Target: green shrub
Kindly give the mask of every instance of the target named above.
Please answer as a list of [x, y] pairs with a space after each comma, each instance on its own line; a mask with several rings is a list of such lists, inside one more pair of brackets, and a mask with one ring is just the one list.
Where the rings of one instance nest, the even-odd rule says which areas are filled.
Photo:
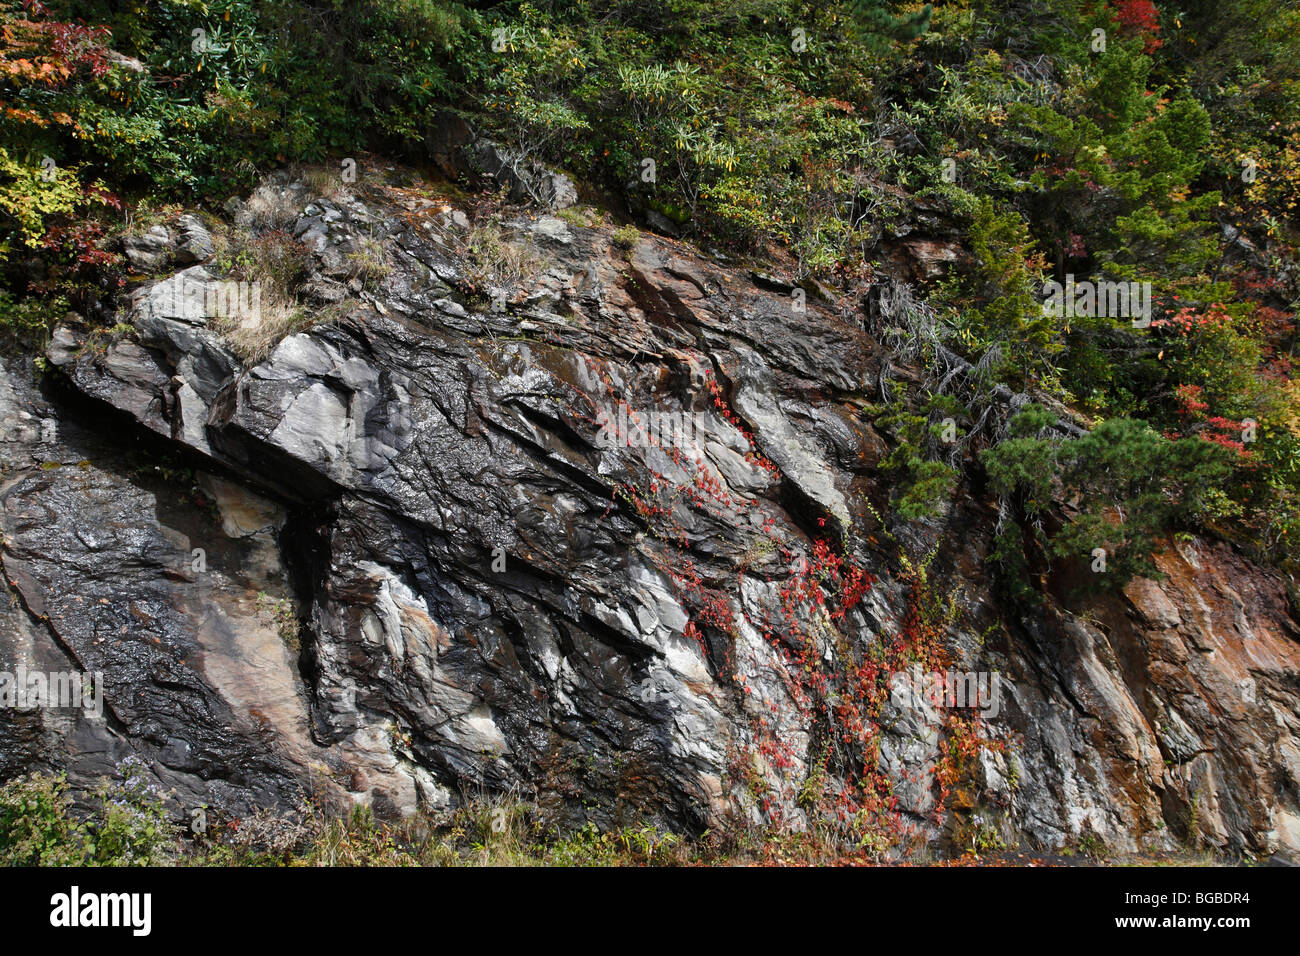
[[883, 470], [897, 474], [900, 478], [894, 505], [898, 513], [907, 520], [931, 517], [938, 513], [938, 507], [950, 498], [957, 484], [958, 475], [953, 466], [939, 459], [940, 450], [960, 439], [955, 419], [964, 412], [951, 397], [935, 395], [929, 398], [917, 414], [909, 411], [900, 403], [893, 406], [877, 423], [893, 432], [898, 444], [880, 464]]
[[71, 799], [68, 795], [66, 778], [62, 775], [33, 775], [13, 779], [0, 787], [0, 866], [84, 866], [88, 861], [86, 827], [70, 816]]
[[99, 806], [85, 821], [76, 818], [65, 775], [35, 774], [18, 777], [0, 787], [0, 866], [151, 866], [169, 863], [176, 853], [178, 832], [169, 819], [162, 793], [142, 776], [143, 763], [130, 755], [117, 766], [114, 781], [105, 780], [95, 792]]
[[117, 765], [115, 780], [102, 782], [96, 792], [101, 809], [88, 826], [87, 852], [90, 865], [109, 866], [155, 866], [168, 862], [175, 853], [179, 833], [169, 817], [162, 791], [144, 777], [144, 763], [134, 756], [129, 756]]
[[1054, 484], [1059, 482], [1061, 499], [1072, 501], [1076, 512], [1049, 541], [1049, 552], [1057, 557], [1088, 562], [1098, 547], [1106, 552], [1105, 573], [1096, 577], [1099, 587], [1121, 587], [1136, 575], [1158, 577], [1153, 558], [1160, 535], [1181, 523], [1207, 523], [1238, 510], [1224, 490], [1233, 473], [1234, 453], [1223, 445], [1197, 438], [1169, 440], [1144, 423], [1127, 418], [1104, 421], [1082, 437], [1066, 441], [1040, 434], [1052, 417], [1039, 408], [1029, 408], [1014, 420], [1010, 439], [980, 453], [994, 493], [1016, 497], [1025, 517], [1036, 519], [1051, 507]]

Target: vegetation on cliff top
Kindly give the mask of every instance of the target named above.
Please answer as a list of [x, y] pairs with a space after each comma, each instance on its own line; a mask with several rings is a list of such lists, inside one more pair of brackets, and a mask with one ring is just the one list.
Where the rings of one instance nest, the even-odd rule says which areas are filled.
[[[1300, 284], [1296, 263], [1300, 136], [1300, 10], [1259, 0], [1189, 0], [1177, 6], [1148, 0], [817, 4], [780, 0], [506, 2], [490, 6], [433, 0], [168, 0], [137, 2], [5, 0], [0, 3], [0, 325], [30, 342], [68, 308], [87, 314], [114, 292], [112, 235], [131, 222], [139, 202], [221, 202], [270, 168], [296, 161], [336, 163], [368, 150], [422, 162], [453, 119], [567, 170], [633, 214], [656, 213], [699, 242], [757, 258], [780, 256], [796, 281], [818, 280], [850, 295], [890, 269], [882, 252], [907, 235], [921, 207], [958, 224], [962, 262], [924, 290], [939, 317], [938, 342], [1010, 387], [1061, 401], [1100, 428], [1065, 451], [1027, 418], [1011, 441], [980, 458], [1014, 525], [1002, 539], [1009, 566], [1035, 536], [1047, 482], [1076, 496], [1084, 513], [1046, 547], [1057, 554], [1109, 549], [1117, 576], [1152, 572], [1153, 537], [1172, 525], [1215, 529], [1293, 572], [1300, 524], [1300, 402], [1292, 378]], [[1149, 325], [1096, 308], [1042, 308], [1046, 284], [1149, 283]], [[910, 480], [899, 507], [910, 518], [954, 487], [920, 431], [893, 458]], [[977, 407], [950, 414], [970, 426]]]

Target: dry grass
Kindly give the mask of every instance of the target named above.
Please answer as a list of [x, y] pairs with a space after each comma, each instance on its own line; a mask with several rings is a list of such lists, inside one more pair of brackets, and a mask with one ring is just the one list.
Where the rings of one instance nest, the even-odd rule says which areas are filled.
[[286, 295], [290, 295], [310, 273], [311, 259], [307, 246], [297, 241], [287, 229], [275, 229], [258, 236], [241, 233], [231, 237], [239, 248], [231, 262], [230, 272], [233, 278], [269, 282]]
[[371, 238], [362, 238], [358, 244], [358, 248], [346, 256], [349, 268], [347, 279], [358, 279], [368, 288], [391, 273], [392, 268], [385, 250], [381, 243]]
[[307, 197], [300, 191], [273, 186], [256, 190], [242, 206], [238, 218], [242, 227], [254, 233], [289, 229], [298, 217]]
[[154, 226], [166, 224], [188, 210], [179, 204], [160, 202], [150, 197], [145, 197], [133, 205], [129, 204], [125, 207], [126, 227], [123, 231], [124, 236], [140, 236]]
[[247, 363], [255, 364], [266, 359], [277, 344], [285, 337], [310, 326], [317, 321], [308, 314], [307, 310], [290, 297], [284, 295], [271, 284], [264, 284], [261, 291], [259, 308], [254, 316], [220, 316], [212, 319], [212, 324], [225, 338], [233, 350]]
[[[294, 239], [286, 224], [257, 233], [235, 226], [213, 230], [215, 253], [213, 260], [219, 271], [232, 280], [258, 283], [258, 308], [252, 315], [233, 315], [212, 317], [212, 326], [224, 336], [233, 349], [245, 362], [254, 363], [264, 360], [282, 338], [322, 320], [319, 315], [314, 317], [299, 303], [295, 291], [310, 272], [311, 260], [308, 248]], [[281, 221], [291, 224], [297, 213], [289, 214], [283, 208], [267, 212], [266, 222]]]
[[526, 241], [509, 235], [496, 218], [475, 222], [464, 237], [462, 250], [466, 263], [468, 276], [476, 285], [510, 289], [538, 274], [545, 267], [545, 263]]
[[307, 187], [313, 198], [319, 198], [335, 201], [347, 198], [351, 193], [349, 184], [343, 182], [340, 167], [309, 166], [298, 169], [298, 177]]
[[590, 825], [562, 837], [552, 832], [548, 835], [539, 822], [535, 806], [508, 795], [481, 795], [437, 821], [425, 816], [395, 827], [376, 822], [367, 808], [358, 808], [348, 820], [334, 820], [319, 829], [308, 848], [292, 860], [294, 865], [327, 866], [609, 866], [682, 865], [691, 862], [690, 845], [677, 836], [648, 827], [629, 827], [603, 833]]

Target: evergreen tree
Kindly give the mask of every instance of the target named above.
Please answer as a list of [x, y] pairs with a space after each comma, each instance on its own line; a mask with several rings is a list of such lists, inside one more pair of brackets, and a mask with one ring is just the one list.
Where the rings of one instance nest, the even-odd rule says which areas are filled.
[[909, 40], [917, 38], [929, 30], [932, 14], [932, 6], [928, 3], [918, 11], [897, 14], [892, 11], [888, 0], [849, 0], [848, 5], [851, 21], [855, 28], [856, 39], [868, 47], [879, 49], [887, 47], [890, 40]]

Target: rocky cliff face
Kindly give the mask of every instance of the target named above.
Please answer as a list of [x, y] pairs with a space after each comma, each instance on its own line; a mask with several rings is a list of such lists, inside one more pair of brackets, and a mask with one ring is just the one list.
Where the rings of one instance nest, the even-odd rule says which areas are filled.
[[[774, 820], [796, 828], [817, 822], [812, 783], [831, 793], [854, 773], [834, 737], [851, 689], [809, 682], [807, 674], [860, 668], [910, 640], [919, 608], [937, 606], [941, 668], [995, 676], [997, 707], [986, 711], [959, 777], [942, 774], [954, 724], [923, 695], [879, 697], [863, 734], [901, 832], [942, 846], [980, 836], [1042, 849], [1095, 841], [1125, 852], [1197, 842], [1251, 855], [1300, 850], [1300, 633], [1282, 581], [1213, 540], [1172, 540], [1159, 562], [1166, 579], [1134, 582], [1120, 595], [1070, 600], [1066, 573], [1047, 574], [1038, 603], [1001, 598], [988, 557], [997, 513], [980, 488], [964, 484], [939, 518], [911, 523], [887, 519], [890, 483], [879, 467], [891, 443], [870, 424], [884, 376], [909, 370], [865, 331], [862, 302], [798, 301], [789, 287], [666, 239], [548, 215], [507, 217], [488, 243], [455, 204], [378, 179], [351, 195], [313, 199], [301, 183], [274, 179], [233, 212], [255, 235], [270, 235], [272, 208], [309, 253], [308, 318], [257, 359], [238, 349], [209, 235], [194, 216], [134, 243], [133, 262], [162, 274], [130, 292], [122, 327], [105, 335], [72, 321], [56, 330], [45, 375], [12, 361], [0, 381], [0, 527], [10, 600], [0, 612], [0, 669], [102, 672], [105, 711], [0, 710], [0, 775], [56, 766], [83, 787], [132, 753], [181, 801], [230, 813], [364, 802], [391, 816], [448, 806], [478, 791], [514, 791], [560, 821], [651, 822], [681, 831]], [[799, 611], [802, 643], [767, 624], [854, 566], [871, 585], [825, 614], [818, 597]]]

